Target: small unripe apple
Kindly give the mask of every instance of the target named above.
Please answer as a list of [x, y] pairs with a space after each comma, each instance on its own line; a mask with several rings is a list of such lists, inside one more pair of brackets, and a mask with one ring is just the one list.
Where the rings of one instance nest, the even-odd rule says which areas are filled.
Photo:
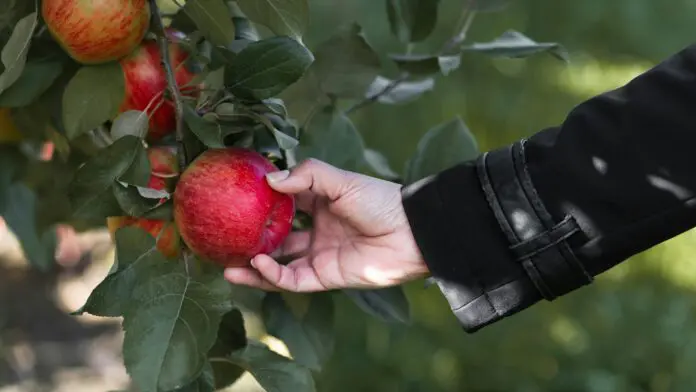
[[[174, 103], [168, 97], [166, 73], [162, 65], [162, 57], [157, 41], [148, 39], [143, 41], [141, 45], [130, 55], [120, 61], [121, 66], [125, 77], [126, 93], [120, 112], [131, 110], [145, 111], [150, 115], [149, 128], [147, 139], [151, 142], [159, 140], [163, 137], [174, 132], [176, 127], [176, 119]], [[174, 30], [168, 29], [170, 61], [174, 71], [176, 82], [184, 96], [195, 97], [199, 94], [199, 86], [189, 86], [196, 76], [187, 67], [185, 63], [189, 55], [176, 41], [182, 38], [182, 34]]]
[[42, 0], [42, 15], [48, 29], [54, 38], [74, 60], [84, 64], [98, 64], [117, 60], [131, 53], [143, 39], [148, 29], [151, 15], [148, 0]]
[[[113, 238], [118, 229], [129, 226], [141, 228], [157, 239], [156, 245], [159, 251], [168, 258], [176, 258], [179, 253], [179, 235], [174, 223], [160, 220], [148, 219], [127, 216], [107, 217], [107, 226]], [[170, 180], [178, 174], [176, 158], [172, 148], [165, 147], [154, 147], [147, 150], [152, 172], [149, 180], [148, 188], [159, 190], [171, 191], [172, 188]]]
[[199, 156], [181, 175], [174, 194], [174, 218], [182, 238], [192, 252], [203, 259], [226, 267], [247, 266], [254, 255], [271, 253], [278, 248], [290, 233], [295, 212], [295, 202], [292, 196], [277, 192], [268, 185], [265, 175], [278, 170], [276, 166], [256, 151], [239, 148], [210, 149]]

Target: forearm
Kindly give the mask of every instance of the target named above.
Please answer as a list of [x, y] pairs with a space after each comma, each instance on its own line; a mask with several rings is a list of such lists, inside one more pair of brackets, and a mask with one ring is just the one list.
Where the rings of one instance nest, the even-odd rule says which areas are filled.
[[404, 188], [404, 205], [416, 239], [430, 269], [466, 330], [473, 331], [532, 305], [544, 298], [551, 300], [591, 282], [591, 278], [633, 255], [695, 226], [696, 216], [693, 206], [693, 193], [696, 188], [696, 155], [690, 151], [696, 139], [696, 47], [692, 46], [637, 78], [622, 88], [590, 99], [574, 109], [561, 126], [548, 129], [512, 146], [486, 154], [476, 161], [460, 165], [419, 183]]

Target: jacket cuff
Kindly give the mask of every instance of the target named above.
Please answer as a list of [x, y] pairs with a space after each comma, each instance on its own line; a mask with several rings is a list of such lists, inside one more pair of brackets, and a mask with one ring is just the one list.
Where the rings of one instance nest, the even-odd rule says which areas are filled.
[[572, 237], [584, 236], [572, 216], [553, 219], [538, 196], [527, 171], [524, 156], [524, 140], [511, 146], [484, 154], [475, 161], [462, 164], [402, 188], [403, 204], [416, 241], [435, 281], [450, 305], [452, 310], [466, 331], [471, 333], [524, 309], [543, 299], [552, 300], [591, 282], [592, 277], [577, 258], [567, 241]]

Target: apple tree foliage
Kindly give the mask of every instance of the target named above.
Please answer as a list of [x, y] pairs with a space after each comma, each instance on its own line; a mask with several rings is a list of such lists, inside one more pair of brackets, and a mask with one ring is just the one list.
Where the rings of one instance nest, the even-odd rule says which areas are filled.
[[[160, 143], [177, 146], [180, 163], [186, 165], [205, 149], [237, 145], [258, 150], [282, 168], [288, 168], [307, 158], [316, 158], [340, 167], [407, 184], [479, 155], [476, 140], [461, 118], [455, 118], [426, 132], [403, 169], [393, 168], [383, 154], [366, 146], [350, 116], [367, 105], [396, 105], [418, 99], [460, 67], [463, 53], [476, 52], [492, 56], [523, 57], [545, 52], [567, 61], [565, 50], [557, 43], [539, 43], [516, 31], [504, 32], [492, 42], [468, 42], [466, 33], [478, 13], [502, 10], [509, 0], [461, 0], [462, 15], [452, 37], [435, 53], [411, 53], [412, 44], [428, 38], [437, 24], [439, 0], [383, 0], [392, 34], [404, 45], [401, 53], [375, 53], [358, 24], [348, 20], [323, 42], [310, 49], [302, 39], [310, 24], [309, 0], [182, 0], [172, 15], [153, 10], [150, 36], [163, 40], [163, 27], [169, 25], [187, 34], [182, 44], [190, 54], [187, 66], [198, 75], [195, 82], [205, 84], [199, 99], [181, 97], [170, 84], [166, 97], [180, 105], [177, 116], [180, 132]], [[232, 384], [247, 371], [269, 392], [314, 392], [314, 376], [333, 353], [334, 295], [345, 295], [368, 314], [386, 322], [407, 323], [410, 318], [409, 302], [401, 287], [312, 294], [266, 293], [227, 284], [219, 268], [182, 255], [180, 262], [168, 261], [155, 247], [155, 238], [138, 228], [126, 227], [115, 233], [116, 258], [113, 268], [76, 313], [123, 318], [123, 361], [137, 391], [214, 391]], [[48, 34], [40, 16], [40, 1], [6, 0], [0, 4], [0, 108], [8, 108], [24, 140], [0, 146], [0, 214], [19, 239], [32, 266], [46, 271], [54, 267], [55, 224], [68, 223], [83, 229], [103, 226], [107, 217], [124, 215], [172, 220], [171, 201], [159, 205], [155, 199], [172, 196], [146, 188], [150, 169], [146, 153], [147, 112], [130, 111], [116, 115], [124, 96], [124, 77], [117, 63], [89, 66], [76, 64]], [[244, 311], [258, 312], [267, 332], [286, 343], [292, 358], [282, 356], [247, 335], [244, 324]], [[46, 141], [54, 144], [56, 153], [48, 160], [39, 158]], [[299, 100], [309, 104], [307, 112], [292, 112], [287, 108]], [[298, 214], [295, 228], [311, 226], [311, 218]]]

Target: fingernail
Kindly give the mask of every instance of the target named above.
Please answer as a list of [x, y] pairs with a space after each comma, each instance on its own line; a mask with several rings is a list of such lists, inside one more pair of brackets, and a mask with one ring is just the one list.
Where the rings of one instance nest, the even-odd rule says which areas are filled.
[[252, 267], [252, 268], [256, 269], [257, 268], [256, 263], [256, 258], [252, 258], [250, 262], [250, 263]]
[[266, 176], [269, 182], [280, 182], [288, 178], [290, 174], [290, 170], [282, 170], [284, 171], [279, 171], [268, 173]]

